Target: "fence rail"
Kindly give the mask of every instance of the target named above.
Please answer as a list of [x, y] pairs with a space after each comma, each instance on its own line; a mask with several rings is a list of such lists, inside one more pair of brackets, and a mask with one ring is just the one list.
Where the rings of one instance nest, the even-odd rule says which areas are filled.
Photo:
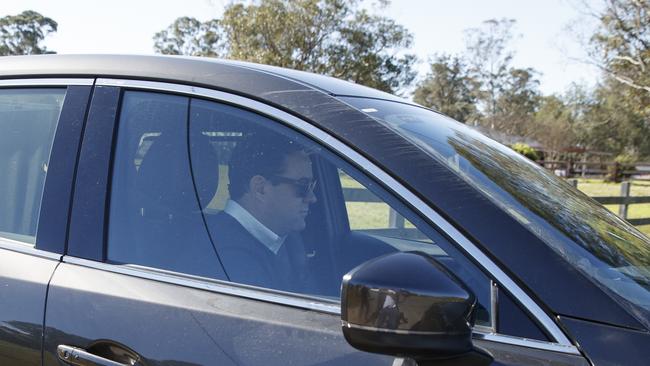
[[639, 162], [631, 164], [623, 164], [616, 162], [590, 162], [566, 160], [545, 160], [536, 162], [547, 169], [554, 171], [558, 175], [568, 178], [577, 177], [596, 177], [601, 178], [609, 175], [618, 179], [650, 180], [650, 162]]
[[[646, 225], [650, 225], [650, 218], [628, 218], [628, 207], [632, 204], [639, 204], [650, 203], [650, 196], [630, 196], [630, 182], [623, 182], [621, 185], [621, 196], [595, 196], [591, 198], [604, 205], [619, 205], [618, 215], [626, 220], [633, 225], [637, 226]], [[343, 192], [346, 202], [384, 202], [365, 188], [344, 188]], [[403, 217], [396, 212], [391, 208], [389, 212], [389, 226], [393, 228], [404, 228], [405, 221]], [[575, 178], [568, 181], [576, 187], [578, 182]]]

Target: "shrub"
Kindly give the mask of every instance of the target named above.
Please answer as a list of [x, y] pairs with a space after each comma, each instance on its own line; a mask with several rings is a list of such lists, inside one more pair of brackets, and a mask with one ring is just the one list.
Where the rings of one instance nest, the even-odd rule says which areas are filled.
[[516, 143], [511, 146], [513, 150], [517, 152], [531, 160], [535, 161], [539, 159], [539, 155], [538, 155], [537, 151], [528, 145], [523, 143]]

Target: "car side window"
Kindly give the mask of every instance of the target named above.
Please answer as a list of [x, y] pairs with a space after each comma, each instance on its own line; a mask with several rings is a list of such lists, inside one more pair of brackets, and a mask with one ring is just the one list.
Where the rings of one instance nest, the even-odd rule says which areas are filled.
[[[190, 153], [196, 187], [207, 227], [229, 280], [233, 282], [303, 294], [322, 296], [338, 299], [342, 276], [351, 269], [375, 257], [398, 251], [421, 251], [432, 256], [462, 279], [477, 294], [479, 305], [477, 324], [491, 326], [490, 280], [445, 237], [378, 184], [330, 151], [291, 129], [263, 116], [227, 105], [194, 99], [190, 103]], [[209, 177], [219, 174], [218, 187]]]
[[[123, 96], [115, 146], [110, 201], [107, 246], [107, 259], [112, 262], [142, 265], [185, 273], [215, 278], [223, 278], [223, 272], [205, 227], [195, 191], [188, 154], [187, 119], [189, 99], [185, 97], [136, 91], [126, 91]], [[210, 157], [206, 154], [203, 158], [208, 165]], [[216, 174], [213, 178], [216, 187]]]
[[64, 88], [27, 88], [25, 89], [0, 89], [0, 236], [34, 244], [35, 240], [43, 190], [48, 167], [50, 154], [60, 113], [66, 92]]

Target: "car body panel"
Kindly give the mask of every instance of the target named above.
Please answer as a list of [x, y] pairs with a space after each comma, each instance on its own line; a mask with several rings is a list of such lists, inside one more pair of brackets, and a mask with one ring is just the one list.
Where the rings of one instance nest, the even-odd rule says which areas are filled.
[[51, 283], [46, 321], [45, 354], [46, 365], [58, 365], [55, 355], [57, 345], [64, 344], [86, 348], [96, 341], [109, 340], [126, 345], [143, 357], [145, 365], [370, 365], [393, 365], [394, 358], [356, 351], [345, 342], [340, 330], [340, 319], [337, 315], [305, 310], [144, 279], [71, 264], [63, 263], [54, 276]]
[[[59, 263], [58, 257], [48, 258], [20, 252], [20, 250], [35, 252], [28, 245], [0, 238], [0, 365], [27, 365], [36, 366], [41, 364], [41, 351], [43, 332], [43, 319], [48, 283], [56, 267]], [[16, 250], [2, 249], [11, 246]]]
[[646, 363], [648, 359], [648, 346], [650, 346], [650, 333], [636, 330], [612, 326], [584, 320], [565, 317], [561, 317], [562, 324], [579, 340], [581, 347], [583, 351], [595, 365], [633, 365]]

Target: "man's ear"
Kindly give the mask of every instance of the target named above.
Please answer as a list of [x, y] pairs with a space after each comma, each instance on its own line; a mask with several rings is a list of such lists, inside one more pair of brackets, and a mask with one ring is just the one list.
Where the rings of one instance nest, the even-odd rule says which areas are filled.
[[249, 184], [249, 190], [252, 196], [257, 199], [264, 200], [265, 195], [266, 191], [266, 185], [267, 179], [260, 175], [255, 175], [250, 179]]

